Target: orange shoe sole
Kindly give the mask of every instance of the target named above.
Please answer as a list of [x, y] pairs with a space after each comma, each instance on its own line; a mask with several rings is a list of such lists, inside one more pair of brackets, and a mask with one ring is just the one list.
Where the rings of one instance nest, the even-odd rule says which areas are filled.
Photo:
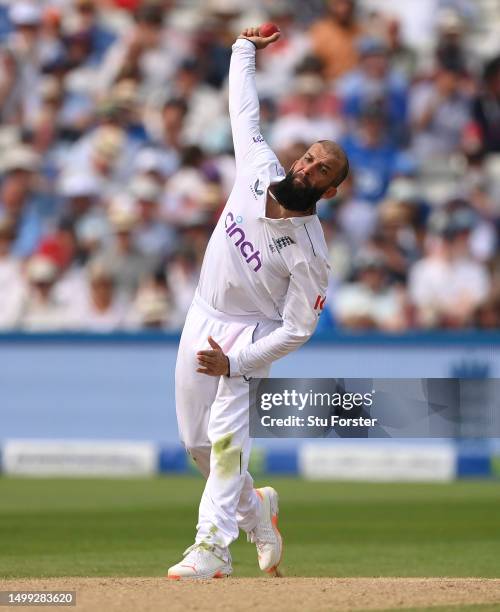
[[[182, 579], [192, 580], [196, 578], [184, 577], [183, 577], [179, 575], [167, 575], [166, 578], [172, 580], [184, 580]], [[225, 574], [222, 572], [218, 571], [213, 575], [211, 579], [219, 579], [229, 577], [229, 574]], [[205, 579], [209, 579], [211, 578], [207, 578]]]
[[276, 565], [275, 565], [267, 570], [266, 569], [266, 573], [271, 574], [277, 577], [280, 577], [280, 574], [278, 568], [281, 562], [283, 555], [283, 550], [284, 546], [283, 543], [283, 539], [279, 530], [278, 525], [278, 515], [273, 515], [271, 519], [273, 526], [273, 528], [278, 535], [281, 541], [281, 552], [280, 557]]
[[[271, 574], [279, 578], [280, 574], [278, 568], [281, 562], [283, 555], [283, 537], [282, 537], [278, 527], [278, 515], [274, 515], [270, 518], [273, 525], [273, 528], [278, 535], [281, 541], [281, 552], [280, 557], [277, 563], [273, 566], [267, 570], [265, 570], [266, 573]], [[264, 497], [258, 489], [254, 489], [257, 494], [262, 501]]]

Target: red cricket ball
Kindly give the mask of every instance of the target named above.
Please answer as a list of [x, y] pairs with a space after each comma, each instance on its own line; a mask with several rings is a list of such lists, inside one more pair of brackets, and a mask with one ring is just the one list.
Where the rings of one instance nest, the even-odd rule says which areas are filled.
[[279, 32], [279, 27], [275, 24], [271, 22], [269, 22], [262, 24], [259, 28], [259, 30], [260, 36], [264, 37], [268, 37], [273, 35], [274, 33]]

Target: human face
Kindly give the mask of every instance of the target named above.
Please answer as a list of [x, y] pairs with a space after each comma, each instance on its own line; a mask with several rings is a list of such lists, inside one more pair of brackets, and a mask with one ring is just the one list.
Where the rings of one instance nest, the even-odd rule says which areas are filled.
[[436, 86], [438, 90], [442, 95], [446, 97], [454, 95], [458, 88], [459, 84], [459, 78], [457, 74], [450, 70], [442, 69], [438, 74], [436, 78]]
[[322, 197], [331, 198], [336, 194], [337, 188], [330, 186], [338, 171], [336, 159], [327, 153], [319, 143], [314, 143], [303, 156], [294, 163], [284, 179], [273, 187], [273, 193], [281, 205], [288, 210], [303, 212], [313, 211], [316, 204]]
[[350, 25], [353, 20], [354, 14], [354, 0], [330, 0], [329, 7], [330, 5], [330, 10], [336, 21], [342, 25]]
[[367, 286], [373, 291], [379, 291], [384, 284], [385, 276], [384, 269], [377, 267], [368, 267], [360, 272], [360, 281]]
[[360, 126], [361, 134], [366, 146], [370, 148], [375, 148], [382, 142], [384, 124], [383, 119], [379, 117], [365, 117], [361, 119]]
[[138, 23], [137, 29], [138, 33], [144, 49], [155, 49], [160, 44], [161, 40], [162, 30], [161, 25], [155, 24], [151, 24], [146, 22]]
[[92, 280], [91, 285], [92, 296], [95, 304], [99, 307], [104, 308], [108, 307], [111, 303], [113, 299], [113, 284], [112, 279], [102, 276], [103, 277], [98, 277]]
[[4, 179], [1, 190], [1, 196], [4, 206], [8, 211], [8, 212], [17, 217], [23, 210], [26, 198], [29, 192], [32, 174], [21, 170], [15, 170], [7, 175]]
[[337, 160], [325, 151], [321, 144], [315, 143], [307, 150], [305, 154], [292, 165], [293, 181], [294, 185], [311, 188], [318, 190], [320, 194], [325, 194], [325, 197], [333, 197], [334, 194], [326, 196], [326, 193], [336, 189], [331, 187], [332, 183], [339, 172]]
[[387, 73], [389, 67], [388, 58], [385, 53], [381, 52], [382, 53], [374, 53], [367, 56], [363, 59], [362, 63], [364, 71], [367, 76], [375, 80], [379, 80], [385, 77]]

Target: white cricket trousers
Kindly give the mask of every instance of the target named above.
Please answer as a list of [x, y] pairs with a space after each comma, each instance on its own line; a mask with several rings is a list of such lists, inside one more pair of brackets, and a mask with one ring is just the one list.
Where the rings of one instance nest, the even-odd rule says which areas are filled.
[[[236, 353], [244, 347], [274, 330], [281, 323], [264, 319], [258, 322], [254, 317], [227, 315], [211, 308], [197, 293], [185, 321], [178, 352], [175, 375], [177, 419], [181, 441], [201, 472], [207, 480], [200, 504], [196, 542], [207, 541], [225, 548], [238, 537], [239, 528], [248, 532], [256, 526], [260, 501], [253, 487], [253, 479], [247, 470], [251, 446], [249, 434], [249, 379], [242, 376], [228, 377], [215, 377], [195, 372], [199, 366], [196, 357], [196, 351], [210, 349], [207, 338], [210, 334], [226, 353]], [[252, 377], [268, 377], [270, 365], [251, 373]]]

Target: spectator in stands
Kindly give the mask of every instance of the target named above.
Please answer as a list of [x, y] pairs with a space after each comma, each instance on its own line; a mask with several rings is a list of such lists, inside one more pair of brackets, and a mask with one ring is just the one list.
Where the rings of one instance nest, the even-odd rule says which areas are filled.
[[65, 34], [63, 38], [64, 46], [55, 56], [48, 59], [42, 66], [42, 73], [55, 80], [59, 85], [61, 93], [61, 107], [57, 115], [58, 139], [64, 155], [69, 144], [71, 144], [87, 130], [94, 126], [96, 106], [96, 87], [98, 67], [90, 65], [88, 61], [90, 50], [88, 38], [84, 35], [76, 33], [71, 35]]
[[410, 119], [413, 131], [413, 138], [412, 149], [416, 157], [421, 160], [438, 157], [443, 158], [450, 155], [459, 148], [463, 132], [470, 118], [470, 99], [467, 93], [463, 91], [462, 84], [464, 73], [462, 67], [440, 65], [431, 81], [421, 83], [416, 85], [413, 89], [410, 100]]
[[91, 217], [82, 218], [75, 226], [75, 230], [77, 251], [73, 259], [61, 274], [55, 289], [57, 298], [67, 306], [74, 325], [76, 314], [84, 303], [88, 303], [88, 296], [89, 288], [87, 264], [104, 251], [110, 236], [110, 229], [107, 219], [103, 217]]
[[136, 307], [139, 315], [139, 326], [145, 329], [154, 330], [165, 330], [169, 329], [169, 324], [171, 312], [169, 303], [164, 297], [157, 295], [152, 295], [139, 294]]
[[58, 80], [49, 76], [39, 80], [39, 94], [40, 102], [36, 113], [26, 123], [31, 132], [31, 139], [34, 150], [43, 157], [43, 165], [45, 173], [53, 175], [55, 170], [54, 166], [56, 162], [51, 159], [53, 156], [53, 149], [57, 147], [57, 143], [59, 123], [59, 116], [63, 100], [63, 90]]
[[37, 250], [38, 254], [47, 255], [56, 265], [60, 276], [63, 271], [70, 267], [76, 257], [77, 249], [77, 243], [75, 234], [74, 225], [70, 220], [62, 218], [54, 229], [46, 234], [41, 240]]
[[457, 232], [460, 231], [466, 232], [468, 239], [468, 249], [473, 259], [487, 264], [492, 261], [497, 250], [499, 236], [491, 215], [488, 210], [475, 210], [470, 202], [460, 197], [457, 197], [450, 200], [446, 205], [445, 209], [453, 214], [453, 222]]
[[479, 132], [479, 136], [485, 153], [500, 153], [500, 55], [487, 62], [484, 68], [483, 77], [483, 89], [473, 102], [473, 117]]
[[41, 54], [40, 37], [40, 28], [42, 16], [41, 8], [36, 4], [22, 0], [11, 3], [9, 11], [9, 17], [14, 29], [9, 35], [1, 54], [2, 71], [0, 73], [0, 105], [2, 122], [18, 123], [29, 118], [36, 110], [38, 102], [37, 91], [37, 83], [40, 77]]
[[28, 262], [26, 271], [27, 279], [29, 284], [20, 309], [18, 321], [21, 328], [31, 331], [49, 331], [57, 329], [66, 329], [69, 325], [69, 313], [65, 305], [58, 300], [54, 291], [58, 276], [58, 269], [53, 260], [45, 255], [34, 255]]
[[204, 153], [200, 147], [190, 146], [183, 149], [183, 155], [179, 169], [167, 182], [165, 192], [162, 215], [170, 223], [178, 227], [188, 226], [199, 221], [206, 216], [203, 210], [201, 199], [206, 183], [203, 165], [206, 160]]
[[404, 291], [390, 286], [388, 282], [387, 270], [384, 257], [376, 251], [365, 250], [358, 254], [355, 261], [355, 281], [339, 288], [333, 304], [334, 317], [345, 328], [356, 330], [371, 330], [375, 329], [392, 332], [398, 332], [403, 330], [407, 327]]
[[182, 154], [182, 149], [186, 146], [185, 127], [185, 122], [188, 110], [188, 105], [185, 99], [180, 97], [169, 97], [165, 102], [160, 113], [156, 113], [150, 117], [148, 124], [150, 137], [157, 146], [157, 150], [161, 150], [163, 156], [168, 156], [169, 165], [173, 171], [178, 168]]
[[287, 147], [299, 142], [313, 142], [323, 139], [337, 140], [341, 133], [341, 125], [339, 119], [333, 114], [337, 105], [333, 98], [328, 99], [325, 81], [317, 74], [302, 74], [297, 77], [295, 83], [294, 94], [286, 103], [290, 110], [288, 114], [283, 114], [275, 121], [270, 138], [271, 144], [275, 146]]
[[86, 284], [79, 258], [77, 237], [73, 220], [66, 218], [61, 218], [53, 232], [43, 237], [36, 253], [47, 256], [58, 268], [58, 278], [54, 290], [54, 296], [59, 303], [67, 307], [68, 311], [68, 317], [71, 317], [76, 307], [86, 295]]
[[176, 155], [170, 155], [169, 151], [165, 150], [161, 147], [146, 146], [138, 152], [134, 160], [134, 175], [141, 175], [146, 176], [154, 180], [159, 186], [163, 186], [168, 177], [175, 172], [178, 167], [178, 160]]
[[155, 263], [153, 259], [141, 253], [135, 244], [135, 230], [138, 220], [137, 213], [134, 209], [133, 201], [126, 196], [117, 196], [111, 201], [109, 209], [109, 220], [113, 233], [113, 238], [110, 244], [104, 247], [103, 251], [99, 253], [91, 260], [90, 265], [99, 265], [113, 276], [119, 299], [132, 300], [141, 282], [151, 274], [154, 269]]
[[115, 42], [115, 36], [109, 29], [104, 26], [99, 18], [99, 4], [94, 0], [75, 0], [74, 5], [74, 22], [73, 26], [77, 31], [85, 33], [89, 37], [91, 49], [90, 60], [93, 64], [99, 64], [103, 59], [108, 49]]
[[203, 79], [209, 86], [220, 89], [227, 77], [231, 55], [231, 48], [234, 41], [233, 20], [240, 15], [242, 7], [238, 3], [224, 2], [208, 2], [206, 9], [210, 16], [198, 25], [193, 33], [193, 41], [192, 56], [198, 61]]
[[493, 331], [497, 331], [500, 327], [500, 292], [497, 291], [496, 293], [492, 292], [490, 294], [483, 302], [479, 303], [474, 312], [472, 320], [473, 326], [478, 329]]
[[2, 162], [3, 179], [0, 188], [0, 211], [8, 215], [14, 221], [16, 238], [13, 247], [13, 253], [22, 258], [30, 256], [38, 245], [42, 232], [43, 220], [39, 209], [37, 196], [34, 187], [34, 177], [39, 165], [39, 158], [30, 147], [23, 145], [16, 145], [5, 153]]
[[402, 35], [400, 20], [397, 17], [391, 16], [386, 18], [385, 23], [385, 36], [392, 67], [402, 75], [409, 81], [413, 78], [417, 68], [417, 55], [414, 49], [405, 42]]
[[73, 328], [96, 332], [111, 332], [125, 326], [128, 302], [119, 298], [116, 289], [112, 271], [104, 266], [98, 261], [94, 261], [88, 268], [88, 289], [83, 300], [80, 301], [74, 312], [72, 323]]
[[459, 71], [466, 68], [470, 64], [471, 50], [465, 48], [465, 38], [466, 24], [459, 12], [453, 9], [444, 9], [438, 14], [437, 23], [438, 37], [436, 45], [436, 57], [440, 65], [446, 66]]
[[[363, 246], [374, 233], [376, 226], [378, 213], [376, 208], [370, 203], [354, 195], [354, 180], [352, 171], [342, 185], [342, 187], [335, 199], [335, 208], [336, 216], [335, 220], [338, 225], [341, 236], [345, 237], [354, 250]], [[334, 240], [332, 236], [331, 242], [339, 242], [340, 237], [338, 235]], [[323, 221], [323, 214], [321, 209], [318, 214]]]
[[77, 223], [75, 227], [78, 247], [77, 259], [80, 266], [85, 265], [95, 256], [104, 249], [111, 236], [111, 232], [108, 219], [105, 217], [92, 217], [84, 218]]
[[[469, 0], [420, 0], [389, 3], [385, 0], [261, 0], [252, 7], [243, 0], [208, 0], [204, 3], [163, 0], [0, 0], [0, 328], [20, 326], [21, 310], [35, 309], [35, 326], [62, 330], [84, 311], [104, 329], [151, 327], [159, 330], [181, 327], [195, 287], [206, 242], [231, 190], [235, 173], [230, 124], [227, 115], [227, 67], [239, 20], [255, 9], [264, 12], [255, 22], [276, 21], [282, 30], [281, 40], [257, 57], [257, 80], [261, 101], [261, 135], [275, 146], [285, 170], [303, 154], [309, 142], [321, 138], [341, 139], [350, 159], [351, 174], [336, 198], [319, 206], [332, 270], [327, 303], [335, 304], [338, 294], [370, 307], [356, 324], [373, 329], [413, 327], [495, 327], [496, 294], [500, 285], [500, 75], [494, 6]], [[368, 251], [381, 261], [353, 279], [353, 255]], [[101, 304], [96, 315], [88, 273], [91, 262], [113, 276], [96, 281], [94, 292]], [[372, 301], [396, 313], [393, 325], [375, 316]], [[326, 311], [319, 322], [324, 329], [348, 320]], [[433, 205], [450, 221], [426, 223]], [[408, 312], [405, 295], [410, 289], [414, 309]], [[479, 64], [487, 54], [493, 55], [480, 74]]]
[[4, 213], [0, 213], [0, 329], [8, 329], [16, 326], [23, 297], [24, 285], [22, 279], [22, 269], [20, 260], [12, 254], [12, 248], [15, 238], [15, 223]]
[[133, 179], [130, 188], [134, 200], [134, 204], [138, 218], [135, 228], [135, 242], [139, 251], [154, 261], [157, 266], [168, 256], [172, 254], [176, 246], [176, 236], [174, 230], [160, 218], [159, 202], [162, 194], [162, 189], [154, 179], [146, 176], [138, 176]]
[[387, 271], [392, 281], [400, 283], [404, 286], [406, 284], [408, 267], [421, 256], [418, 247], [417, 238], [413, 228], [415, 217], [418, 213], [416, 202], [412, 202], [393, 199], [387, 199], [378, 208], [378, 228], [370, 241], [385, 258]]
[[62, 201], [60, 209], [60, 214], [64, 217], [76, 223], [82, 222], [84, 219], [97, 216], [102, 216], [100, 194], [100, 181], [95, 175], [82, 169], [76, 169], [76, 170], [63, 176], [59, 186], [58, 192], [62, 197]]
[[375, 100], [381, 106], [385, 113], [387, 121], [386, 130], [393, 138], [395, 143], [404, 143], [406, 136], [407, 93], [407, 84], [404, 76], [391, 68], [389, 51], [385, 43], [380, 39], [372, 37], [362, 37], [358, 44], [360, 59], [358, 67], [344, 75], [337, 83], [336, 90], [341, 100], [344, 114], [351, 120], [358, 120], [365, 107]]
[[471, 228], [462, 226], [459, 219], [445, 211], [439, 211], [429, 218], [430, 235], [427, 246], [427, 255], [412, 266], [409, 276], [409, 295], [417, 311], [417, 321], [421, 327], [446, 327], [459, 328], [468, 324], [477, 306], [486, 299], [490, 289], [490, 279], [485, 266], [473, 260], [470, 255], [468, 243]]
[[99, 69], [99, 90], [103, 96], [109, 91], [112, 85], [122, 78], [134, 78], [140, 83], [145, 92], [151, 92], [158, 88], [163, 88], [171, 75], [172, 67], [171, 62], [165, 60], [165, 52], [162, 39], [162, 29], [165, 15], [161, 4], [150, 2], [143, 2], [135, 13], [135, 24], [127, 31], [126, 35], [119, 38], [110, 46]]
[[495, 195], [496, 189], [500, 189], [500, 184], [497, 188], [499, 180], [491, 170], [489, 162], [495, 158], [484, 151], [481, 131], [478, 125], [472, 121], [466, 128], [463, 134], [460, 153], [464, 168], [463, 175], [459, 185], [459, 193], [470, 202], [471, 206], [483, 216], [493, 220], [498, 209]]
[[220, 94], [216, 89], [203, 81], [203, 76], [200, 65], [195, 58], [186, 58], [181, 63], [177, 70], [167, 91], [169, 97], [181, 99], [185, 102], [187, 109], [183, 124], [182, 138], [185, 144], [192, 145], [203, 144], [207, 127], [213, 121], [221, 114], [222, 110]]
[[354, 196], [374, 204], [384, 197], [388, 184], [395, 170], [397, 161], [397, 150], [387, 137], [386, 127], [387, 123], [387, 117], [381, 104], [376, 102], [365, 105], [360, 112], [359, 126], [344, 138], [341, 143], [348, 157], [354, 178]]
[[409, 266], [422, 257], [426, 232], [426, 223], [429, 212], [429, 207], [421, 198], [415, 179], [400, 176], [393, 179], [389, 185], [386, 201], [382, 202], [378, 210], [378, 227], [374, 237], [375, 244], [380, 251], [384, 253], [393, 280], [406, 281]]
[[313, 51], [324, 64], [325, 68], [325, 75], [330, 79], [336, 79], [355, 67], [358, 61], [357, 42], [363, 30], [356, 13], [356, 0], [327, 0], [328, 14], [313, 24], [310, 30], [311, 43]]
[[128, 155], [129, 164], [132, 157], [136, 154], [138, 149], [149, 142], [149, 137], [143, 124], [139, 109], [139, 99], [137, 93], [138, 83], [137, 79], [131, 78], [121, 78], [115, 84], [109, 95], [104, 98], [100, 111], [102, 118], [102, 123], [124, 129], [127, 141], [125, 149]]
[[163, 270], [159, 270], [154, 274], [140, 287], [129, 316], [129, 322], [132, 327], [143, 327], [149, 329], [175, 329], [179, 326], [175, 318], [176, 317], [175, 308], [168, 287], [165, 275]]
[[64, 36], [62, 25], [62, 13], [61, 8], [49, 5], [43, 8], [40, 27], [40, 46], [42, 61], [42, 66], [51, 61], [56, 57], [64, 52], [64, 44], [63, 40]]
[[103, 198], [107, 197], [122, 190], [123, 186], [123, 181], [129, 175], [131, 163], [126, 133], [121, 127], [110, 125], [102, 125], [80, 139], [68, 153], [62, 172], [63, 176], [73, 173], [76, 168], [80, 172], [91, 176], [93, 181], [99, 186], [99, 191]]
[[307, 57], [315, 57], [311, 52], [311, 41], [307, 31], [302, 24], [298, 23], [296, 17], [293, 6], [289, 0], [273, 0], [269, 5], [270, 20], [279, 24], [281, 35], [279, 41], [267, 47], [262, 54], [257, 54], [257, 67], [259, 71], [257, 78], [257, 84], [260, 98], [264, 97], [279, 99], [285, 92], [290, 93], [294, 86], [294, 76]]
[[177, 250], [167, 264], [167, 269], [166, 273], [168, 289], [173, 301], [175, 312], [173, 319], [177, 325], [182, 324], [187, 313], [195, 292], [198, 280], [199, 270], [196, 251], [187, 242]]

